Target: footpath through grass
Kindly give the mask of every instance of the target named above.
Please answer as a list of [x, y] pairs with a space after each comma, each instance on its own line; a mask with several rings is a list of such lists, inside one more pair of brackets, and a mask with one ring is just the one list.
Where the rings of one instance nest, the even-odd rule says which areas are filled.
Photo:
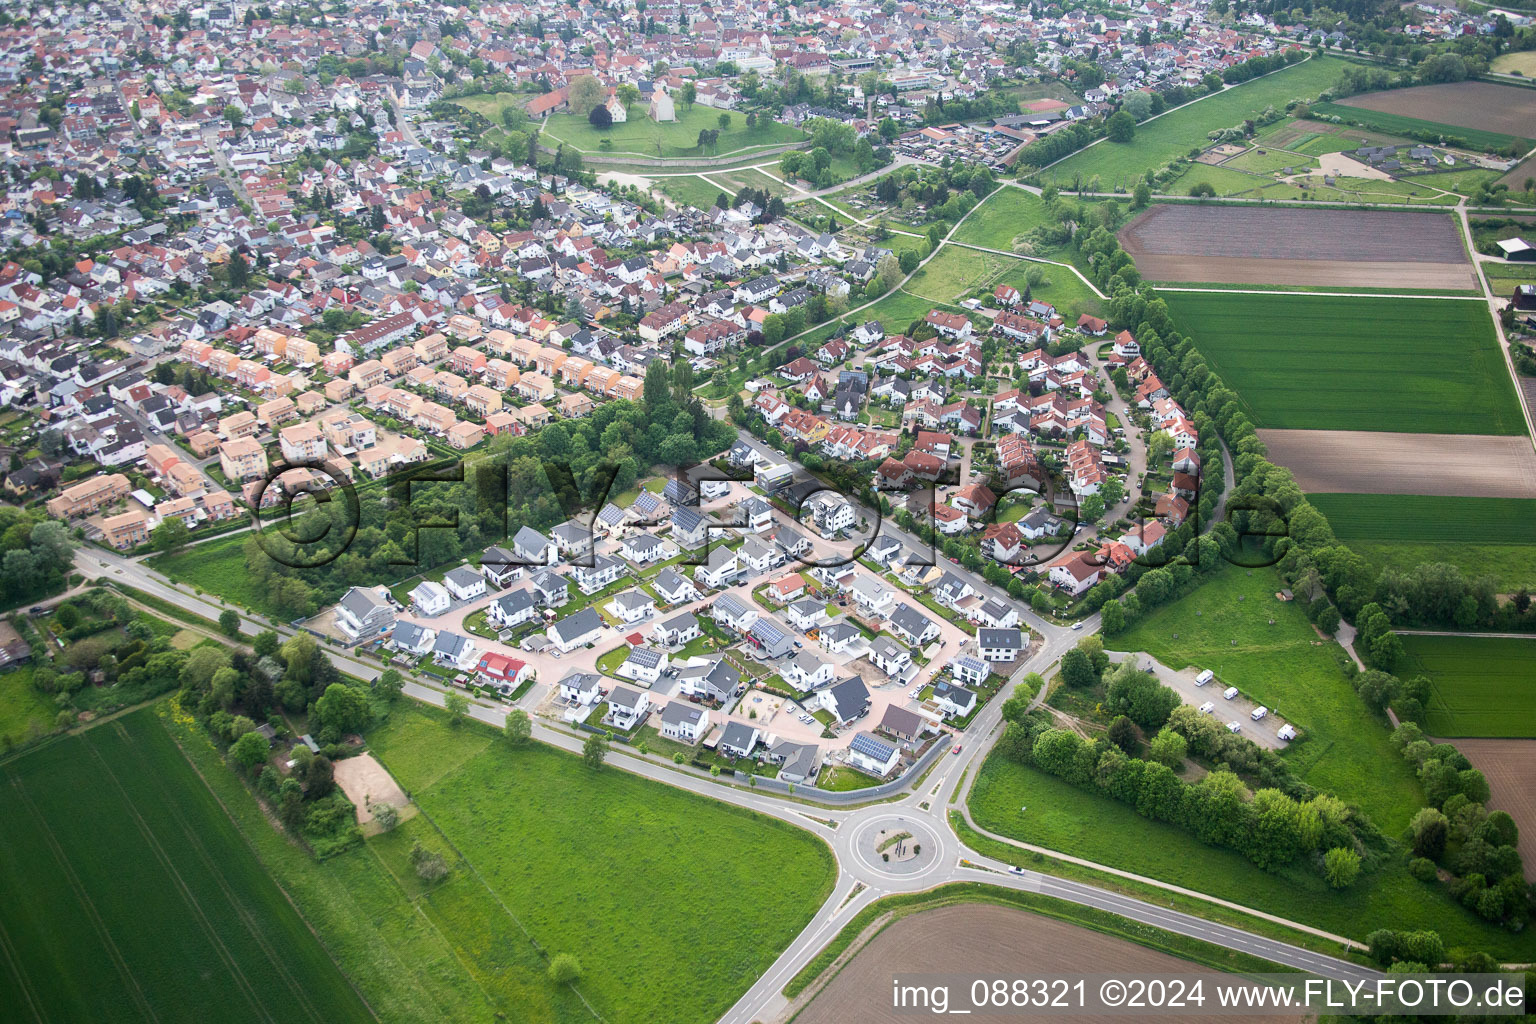
[[1403, 635], [1401, 639], [1410, 664], [1398, 674], [1428, 676], [1432, 693], [1426, 705], [1428, 733], [1440, 737], [1536, 738], [1536, 646], [1536, 638]]
[[1116, 650], [1144, 651], [1173, 668], [1192, 666], [1212, 669], [1222, 684], [1235, 686], [1306, 732], [1284, 752], [1294, 771], [1309, 784], [1362, 807], [1383, 832], [1395, 836], [1424, 803], [1422, 792], [1408, 765], [1390, 743], [1387, 726], [1371, 714], [1344, 674], [1345, 653], [1335, 642], [1321, 640], [1299, 604], [1274, 598], [1283, 585], [1273, 569], [1243, 569], [1230, 565], [1188, 595], [1155, 611], [1126, 633], [1105, 639]]
[[372, 1014], [282, 894], [150, 710], [145, 709], [46, 746], [0, 769], [0, 892], [0, 930], [8, 969], [0, 972], [0, 1002], [11, 1020], [169, 1021], [179, 1020], [339, 1022], [372, 1020]]
[[1330, 493], [1309, 495], [1307, 499], [1327, 517], [1337, 536], [1367, 560], [1374, 576], [1387, 567], [1405, 571], [1426, 562], [1443, 562], [1458, 566], [1467, 576], [1492, 576], [1501, 592], [1508, 593], [1536, 584], [1536, 499]]
[[1335, 57], [1314, 56], [1307, 60], [1265, 77], [1249, 81], [1138, 125], [1133, 141], [1123, 144], [1106, 141], [1084, 149], [1041, 173], [1045, 179], [1069, 186], [1079, 175], [1085, 182], [1094, 175], [1100, 176], [1102, 189], [1131, 188], [1147, 169], [1155, 169], [1197, 147], [1206, 147], [1210, 131], [1234, 126], [1263, 112], [1269, 106], [1281, 111], [1291, 99], [1310, 100], [1335, 83], [1347, 62]]
[[1523, 434], [1524, 420], [1485, 305], [1467, 301], [1406, 300], [1303, 294], [1272, 295], [1164, 292], [1162, 296], [1183, 332], [1193, 337], [1215, 372], [1234, 388], [1259, 427], [1436, 433]]

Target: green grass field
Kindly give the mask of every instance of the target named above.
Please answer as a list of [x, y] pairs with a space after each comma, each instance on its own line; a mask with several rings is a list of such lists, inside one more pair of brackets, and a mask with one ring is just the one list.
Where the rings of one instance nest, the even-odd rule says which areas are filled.
[[[774, 121], [759, 120], [753, 129], [747, 129], [744, 113], [725, 112], [701, 105], [686, 110], [679, 101], [677, 105], [677, 121], [659, 124], [647, 118], [641, 105], [637, 104], [628, 120], [602, 131], [568, 111], [550, 115], [543, 132], [543, 143], [553, 146], [560, 141], [590, 156], [627, 156], [645, 158], [728, 157], [770, 147], [800, 142], [807, 137], [802, 131]], [[702, 151], [697, 144], [700, 129], [719, 129], [718, 118], [723, 113], [730, 113], [730, 126], [721, 132], [717, 146]], [[601, 148], [603, 138], [610, 140], [611, 148]]]
[[1209, 142], [1207, 133], [1214, 129], [1230, 127], [1259, 114], [1271, 106], [1281, 110], [1291, 99], [1311, 99], [1335, 83], [1346, 64], [1336, 57], [1315, 56], [1306, 61], [1260, 79], [1253, 80], [1138, 125], [1134, 139], [1125, 145], [1105, 141], [1079, 152], [1042, 172], [1043, 177], [1062, 183], [1098, 175], [1105, 190], [1132, 182], [1144, 173]]
[[684, 175], [652, 178], [652, 188], [663, 192], [678, 202], [705, 211], [710, 210], [721, 191], [728, 191], [696, 175]]
[[246, 574], [243, 547], [245, 535], [238, 535], [226, 539], [186, 548], [177, 553], [152, 556], [148, 563], [156, 570], [173, 579], [188, 583], [202, 591], [218, 595], [243, 606], [269, 615], [276, 611], [269, 603], [266, 592]]
[[18, 743], [32, 734], [39, 735], [52, 729], [59, 707], [32, 688], [33, 671], [31, 665], [23, 665], [0, 675], [0, 749], [7, 748], [6, 738]]
[[535, 97], [527, 93], [507, 92], [483, 93], [461, 97], [451, 102], [482, 115], [488, 119], [496, 129], [501, 129], [503, 111], [509, 108], [521, 111], [526, 109], [527, 102]]
[[1045, 221], [1045, 203], [1040, 197], [1021, 188], [1003, 187], [998, 189], [970, 214], [952, 235], [954, 241], [1006, 251], [1014, 251], [1014, 240]]
[[1027, 284], [1026, 277], [1031, 267], [1039, 267], [1045, 275], [1041, 284], [1031, 289], [1031, 298], [1055, 305], [1069, 321], [1074, 321], [1079, 313], [1099, 313], [1102, 305], [1085, 283], [1066, 267], [1035, 263], [948, 244], [904, 286], [907, 291], [943, 303], [955, 303], [977, 288], [989, 293], [999, 284], [1013, 284], [1022, 293]]
[[1523, 434], [1523, 420], [1514, 388], [1499, 352], [1486, 305], [1474, 302], [1336, 297], [1317, 294], [1255, 295], [1169, 292], [1163, 296], [1182, 330], [1192, 336], [1215, 370], [1236, 391], [1259, 427], [1449, 433]]
[[0, 890], [8, 894], [0, 905], [0, 1003], [8, 1020], [169, 1021], [173, 1020], [361, 1022], [374, 1017], [253, 855], [231, 821], [179, 752], [152, 710], [145, 709], [48, 746], [0, 768]]
[[[785, 823], [630, 775], [613, 764], [596, 774], [571, 755], [537, 744], [514, 751], [489, 729], [473, 726], [452, 731], [439, 715], [403, 708], [369, 738], [373, 751], [429, 816], [460, 862], [454, 875], [471, 876], [489, 891], [490, 899], [438, 907], [441, 931], [468, 956], [495, 957], [486, 925], [514, 917], [547, 952], [573, 952], [586, 968], [579, 989], [604, 1019], [610, 1022], [706, 1022], [718, 1018], [774, 960], [831, 891], [833, 858], [822, 841]], [[506, 1011], [521, 1007], [517, 992], [511, 991]]]
[[1466, 127], [1445, 124], [1333, 102], [1322, 102], [1311, 105], [1313, 116], [1328, 117], [1336, 116], [1374, 130], [1408, 137], [1417, 132], [1459, 138], [1475, 149], [1505, 149], [1513, 142], [1521, 142], [1526, 149], [1532, 145], [1532, 140]]
[[1431, 695], [1426, 707], [1428, 733], [1443, 737], [1536, 738], [1536, 657], [1536, 638], [1402, 635], [1401, 639], [1411, 666], [1400, 669], [1399, 675], [1423, 674], [1431, 680]]
[[1337, 536], [1369, 561], [1374, 574], [1387, 567], [1405, 570], [1426, 562], [1444, 562], [1456, 565], [1470, 576], [1492, 575], [1502, 592], [1511, 592], [1523, 586], [1536, 587], [1536, 500], [1437, 496], [1359, 494], [1315, 494], [1308, 498], [1329, 520]]
[[[1101, 864], [1152, 877], [1361, 941], [1375, 928], [1436, 929], [1447, 945], [1486, 950], [1497, 958], [1525, 962], [1536, 956], [1536, 933], [1513, 934], [1480, 921], [1450, 898], [1443, 886], [1421, 884], [1408, 875], [1401, 859], [1387, 858], [1375, 872], [1363, 873], [1351, 889], [1331, 890], [1315, 870], [1297, 864], [1274, 874], [1260, 869], [1238, 853], [1205, 845], [1179, 827], [1143, 818], [1134, 809], [1107, 796], [1071, 784], [993, 753], [987, 758], [977, 776], [969, 798], [969, 808], [977, 823], [990, 831]], [[1033, 867], [1026, 853], [1018, 862]]]
[[1175, 669], [1190, 665], [1212, 669], [1223, 682], [1234, 686], [1307, 732], [1284, 754], [1296, 773], [1310, 784], [1362, 807], [1385, 833], [1394, 836], [1423, 804], [1422, 791], [1408, 766], [1390, 744], [1386, 725], [1374, 717], [1355, 693], [1342, 669], [1347, 656], [1336, 643], [1320, 639], [1297, 602], [1281, 602], [1273, 596], [1283, 586], [1273, 569], [1248, 570], [1230, 566], [1181, 599], [1158, 609], [1125, 633], [1106, 640], [1116, 650], [1145, 651]]

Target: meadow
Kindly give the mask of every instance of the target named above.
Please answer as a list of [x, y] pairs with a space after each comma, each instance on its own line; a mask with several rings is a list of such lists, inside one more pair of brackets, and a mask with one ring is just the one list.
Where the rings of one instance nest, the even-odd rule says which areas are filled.
[[265, 589], [259, 586], [246, 572], [243, 545], [246, 535], [242, 534], [186, 548], [179, 552], [152, 556], [147, 563], [169, 578], [190, 584], [202, 592], [214, 594], [254, 611], [270, 615], [277, 613], [269, 601]]
[[1004, 186], [998, 189], [970, 214], [951, 236], [953, 241], [1006, 251], [1013, 251], [1015, 238], [1025, 234], [1031, 229], [1045, 222], [1045, 203], [1041, 197], [1024, 189]]
[[[1316, 871], [1300, 863], [1278, 872], [1265, 872], [1238, 853], [1205, 845], [1175, 825], [1153, 821], [1113, 798], [1071, 784], [994, 752], [983, 763], [969, 796], [969, 809], [977, 824], [994, 833], [1181, 886], [1361, 941], [1375, 928], [1434, 929], [1449, 947], [1484, 950], [1497, 958], [1526, 962], [1536, 956], [1536, 933], [1514, 934], [1484, 923], [1453, 901], [1442, 885], [1425, 885], [1410, 877], [1401, 858], [1388, 857], [1345, 891], [1330, 889]], [[1051, 868], [1035, 864], [1024, 851], [1014, 851], [1014, 862], [1029, 868]], [[988, 846], [988, 853], [1008, 859], [1008, 850]], [[1201, 909], [1184, 905], [1180, 908], [1199, 914]]]
[[[742, 112], [725, 112], [701, 105], [687, 109], [678, 101], [676, 122], [658, 123], [648, 118], [642, 104], [636, 104], [626, 121], [602, 131], [571, 112], [558, 112], [549, 117], [543, 129], [543, 144], [552, 146], [562, 142], [589, 156], [634, 156], [642, 158], [726, 157], [765, 148], [801, 142], [807, 137], [798, 129], [769, 120], [760, 120], [749, 130]], [[730, 126], [722, 130], [716, 146], [703, 151], [697, 145], [699, 132], [704, 129], [719, 130], [718, 118], [724, 112], [730, 116]], [[611, 143], [610, 149], [601, 146], [605, 138]]]
[[1436, 136], [1459, 138], [1475, 149], [1503, 150], [1516, 141], [1528, 147], [1532, 144], [1530, 140], [1496, 132], [1425, 120], [1398, 114], [1331, 102], [1319, 102], [1310, 107], [1313, 117], [1338, 117], [1372, 130], [1411, 138], [1420, 133]]
[[1193, 337], [1215, 372], [1234, 388], [1259, 427], [1437, 433], [1522, 434], [1525, 427], [1514, 388], [1499, 352], [1486, 305], [1476, 302], [1343, 297], [1314, 294], [1259, 295], [1167, 292], [1162, 295], [1181, 330]]
[[1426, 562], [1443, 562], [1456, 565], [1469, 576], [1491, 575], [1503, 593], [1536, 584], [1536, 501], [1525, 499], [1331, 493], [1309, 495], [1309, 501], [1327, 517], [1337, 536], [1369, 561], [1374, 574], [1387, 567], [1404, 570]]
[[678, 202], [703, 211], [709, 211], [721, 191], [728, 191], [722, 187], [697, 175], [681, 175], [652, 178], [652, 189], [666, 194]]
[[906, 283], [904, 290], [939, 303], [956, 303], [974, 291], [990, 294], [998, 284], [1011, 284], [1023, 293], [1027, 285], [1026, 277], [1030, 269], [1038, 267], [1044, 276], [1040, 284], [1030, 288], [1031, 298], [1051, 303], [1072, 323], [1080, 313], [1099, 313], [1102, 307], [1087, 285], [1068, 267], [1037, 263], [948, 244]]
[[171, 1020], [365, 1022], [374, 1016], [242, 840], [235, 826], [180, 753], [151, 709], [144, 709], [49, 745], [0, 767], [0, 892], [0, 931], [8, 970], [0, 973], [0, 1001], [11, 1020]]
[[19, 743], [32, 735], [39, 735], [52, 729], [59, 708], [32, 687], [32, 666], [23, 665], [0, 674], [0, 749], [8, 749], [12, 742]]
[[[369, 738], [373, 752], [418, 803], [450, 855], [455, 872], [485, 887], [492, 898], [434, 907], [442, 930], [470, 959], [498, 957], [504, 932], [515, 943], [519, 929], [550, 954], [572, 952], [586, 968], [578, 989], [605, 1021], [704, 1023], [718, 1018], [790, 942], [830, 892], [834, 874], [830, 851], [820, 840], [788, 824], [630, 775], [612, 765], [595, 774], [577, 757], [536, 743], [514, 751], [494, 731], [474, 724], [451, 730], [440, 715], [412, 708], [399, 710]], [[487, 971], [481, 984], [501, 986], [500, 971]], [[507, 992], [513, 1007], [522, 1003], [516, 990]], [[543, 979], [524, 980], [536, 990]]]
[[1115, 650], [1144, 651], [1173, 668], [1192, 666], [1212, 669], [1223, 683], [1235, 686], [1306, 732], [1303, 738], [1290, 744], [1284, 755], [1295, 773], [1309, 784], [1361, 807], [1387, 835], [1395, 835], [1423, 804], [1422, 791], [1408, 766], [1390, 743], [1387, 727], [1361, 701], [1342, 670], [1348, 657], [1335, 642], [1321, 640], [1298, 602], [1281, 602], [1274, 595], [1284, 586], [1273, 568], [1246, 570], [1230, 565], [1188, 595], [1154, 611], [1127, 632], [1105, 640]]
[[1281, 110], [1293, 99], [1310, 100], [1334, 84], [1347, 63], [1335, 57], [1314, 56], [1307, 60], [1265, 77], [1247, 82], [1139, 124], [1133, 141], [1123, 144], [1104, 141], [1078, 152], [1040, 172], [1044, 178], [1062, 183], [1098, 175], [1104, 189], [1133, 185], [1146, 170], [1154, 169], [1209, 143], [1208, 134], [1212, 129], [1231, 127], [1272, 107]]
[[1399, 675], [1426, 675], [1431, 682], [1431, 696], [1426, 704], [1428, 733], [1441, 737], [1536, 738], [1536, 657], [1536, 638], [1404, 635], [1400, 636], [1410, 665], [1399, 670]]

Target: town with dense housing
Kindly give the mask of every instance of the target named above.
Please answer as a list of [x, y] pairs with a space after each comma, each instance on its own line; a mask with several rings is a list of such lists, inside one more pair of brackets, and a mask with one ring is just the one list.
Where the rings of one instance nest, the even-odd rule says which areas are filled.
[[896, 1021], [915, 1012], [983, 1012], [970, 978], [1127, 974], [1361, 982], [1410, 974], [1482, 974], [1530, 987], [1536, 794], [1536, 17], [1522, 6], [1369, 3], [1290, 8], [1260, 0], [1063, 4], [899, 2], [157, 3], [0, 4], [0, 489], [0, 999], [6, 1019], [630, 1022]]

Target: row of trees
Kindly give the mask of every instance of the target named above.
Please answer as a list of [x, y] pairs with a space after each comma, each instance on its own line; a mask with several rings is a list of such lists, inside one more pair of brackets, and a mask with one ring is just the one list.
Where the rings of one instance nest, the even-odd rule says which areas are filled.
[[1168, 765], [1131, 757], [1103, 736], [1090, 741], [1069, 730], [1052, 727], [1044, 716], [1032, 715], [1010, 723], [1001, 747], [1009, 755], [1077, 786], [1096, 789], [1132, 807], [1143, 816], [1183, 827], [1208, 844], [1237, 850], [1261, 868], [1274, 869], [1307, 858], [1339, 888], [1352, 883], [1361, 866], [1360, 843], [1355, 833], [1357, 813], [1332, 796], [1317, 793], [1302, 801], [1276, 788], [1260, 788], [1249, 797], [1247, 786], [1236, 774], [1222, 767], [1209, 772], [1195, 784], [1184, 784]]

